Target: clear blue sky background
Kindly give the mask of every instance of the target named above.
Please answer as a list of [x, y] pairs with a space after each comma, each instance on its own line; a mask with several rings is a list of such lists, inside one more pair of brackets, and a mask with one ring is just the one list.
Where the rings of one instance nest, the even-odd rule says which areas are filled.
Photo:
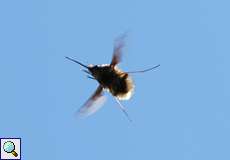
[[[230, 84], [229, 64], [230, 56], [230, 20], [229, 0], [195, 0], [191, 1], [175, 0], [156, 1], [152, 0], [119, 0], [113, 1], [99, 0], [95, 1], [71, 0], [62, 1], [56, 0], [40, 1], [22, 0], [0, 0], [0, 132], [0, 137], [21, 137], [23, 142], [22, 146], [23, 160], [47, 160], [80, 159], [89, 160], [93, 159], [104, 160], [130, 159], [135, 160], [146, 159], [169, 160], [217, 160], [230, 160]], [[108, 100], [103, 108], [94, 115], [84, 120], [78, 120], [74, 118], [74, 113], [86, 100], [96, 88], [97, 83], [86, 78], [78, 65], [66, 60], [63, 56], [69, 56], [77, 59], [87, 64], [92, 63], [97, 64], [110, 62], [114, 39], [125, 31], [129, 32], [123, 63], [119, 66], [125, 70], [133, 70], [147, 68], [160, 63], [161, 67], [154, 71], [133, 76], [137, 88], [132, 100], [123, 102], [133, 120], [133, 124], [129, 122], [117, 107], [113, 98], [108, 94]]]

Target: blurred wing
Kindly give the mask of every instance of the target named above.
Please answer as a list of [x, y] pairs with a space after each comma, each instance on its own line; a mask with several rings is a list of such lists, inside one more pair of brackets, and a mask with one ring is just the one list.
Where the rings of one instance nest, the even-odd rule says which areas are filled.
[[126, 36], [126, 34], [123, 34], [123, 35], [119, 37], [119, 38], [115, 40], [114, 47], [113, 55], [112, 60], [110, 65], [113, 67], [119, 63], [120, 63], [122, 56], [122, 50], [125, 45], [124, 41]]
[[106, 99], [105, 95], [104, 97], [103, 94], [103, 87], [100, 85], [94, 93], [85, 103], [78, 111], [77, 114], [77, 116], [82, 117], [86, 117], [94, 113], [101, 108], [104, 103]]

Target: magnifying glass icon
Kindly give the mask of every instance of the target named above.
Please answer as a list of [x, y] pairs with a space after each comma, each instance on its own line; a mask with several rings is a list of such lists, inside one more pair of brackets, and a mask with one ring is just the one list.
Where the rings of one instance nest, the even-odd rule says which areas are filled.
[[3, 144], [3, 148], [5, 152], [10, 153], [16, 157], [18, 156], [17, 152], [15, 150], [15, 146], [13, 142], [12, 141], [8, 141]]

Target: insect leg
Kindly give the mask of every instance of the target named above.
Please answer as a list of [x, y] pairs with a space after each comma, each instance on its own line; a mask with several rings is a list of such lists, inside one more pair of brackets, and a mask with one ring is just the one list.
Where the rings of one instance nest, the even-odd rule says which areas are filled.
[[87, 75], [87, 78], [95, 80], [95, 78]]
[[88, 70], [82, 69], [81, 70], [86, 73], [91, 75], [91, 74]]
[[141, 73], [149, 71], [154, 69], [160, 66], [160, 65], [160, 64], [153, 67], [143, 70], [133, 71], [127, 72], [125, 72], [129, 74], [132, 73], [130, 74], [137, 73]]
[[118, 98], [115, 97], [116, 102], [119, 104], [119, 107], [123, 112], [130, 122], [132, 122], [132, 121], [127, 112], [125, 108], [118, 99]]

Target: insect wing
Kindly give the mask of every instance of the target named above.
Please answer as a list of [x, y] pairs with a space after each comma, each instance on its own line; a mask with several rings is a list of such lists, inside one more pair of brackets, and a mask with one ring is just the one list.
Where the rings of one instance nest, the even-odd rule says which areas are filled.
[[103, 105], [106, 100], [106, 98], [107, 97], [103, 96], [103, 87], [101, 86], [99, 86], [92, 96], [88, 99], [82, 107], [78, 110], [77, 115], [79, 117], [86, 117], [91, 115], [100, 109]]
[[123, 35], [116, 40], [115, 39], [114, 48], [112, 60], [110, 65], [113, 66], [114, 66], [121, 62], [122, 54], [122, 49], [123, 49], [125, 45], [124, 40], [126, 36], [126, 34]]

